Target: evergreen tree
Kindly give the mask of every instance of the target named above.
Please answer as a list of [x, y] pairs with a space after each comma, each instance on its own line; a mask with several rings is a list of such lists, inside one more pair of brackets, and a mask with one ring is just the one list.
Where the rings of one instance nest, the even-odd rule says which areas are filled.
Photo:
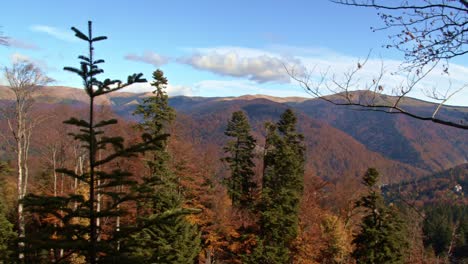
[[252, 255], [248, 258], [248, 262], [253, 263], [287, 263], [291, 262], [292, 258], [290, 249], [294, 240], [298, 234], [300, 201], [303, 191], [304, 164], [305, 162], [304, 155], [305, 149], [302, 144], [303, 136], [296, 131], [296, 127], [297, 119], [292, 110], [288, 109], [282, 114], [279, 122], [275, 125], [271, 124], [267, 124], [267, 134], [265, 150], [262, 195], [260, 209], [261, 213], [260, 220], [260, 232], [258, 246]]
[[[87, 43], [89, 52], [87, 56], [79, 56], [80, 62], [80, 68], [65, 67], [64, 70], [77, 74], [83, 80], [84, 88], [89, 98], [89, 111], [88, 120], [72, 118], [63, 123], [76, 126], [80, 132], [71, 133], [75, 140], [81, 141], [83, 147], [88, 153], [88, 159], [89, 169], [82, 174], [77, 174], [75, 171], [63, 168], [56, 171], [78, 180], [81, 187], [85, 189], [85, 193], [76, 191], [67, 195], [54, 197], [33, 195], [25, 196], [25, 205], [29, 212], [36, 214], [38, 218], [44, 220], [41, 227], [29, 234], [27, 240], [31, 255], [35, 252], [53, 252], [52, 256], [48, 257], [49, 261], [60, 261], [81, 255], [86, 257], [86, 262], [90, 263], [105, 262], [108, 258], [116, 255], [119, 248], [119, 238], [129, 235], [123, 232], [124, 228], [115, 224], [115, 220], [127, 213], [123, 204], [134, 200], [134, 195], [128, 191], [135, 184], [129, 172], [118, 169], [107, 171], [104, 167], [119, 158], [132, 157], [151, 149], [159, 139], [147, 134], [143, 135], [142, 142], [129, 146], [125, 146], [123, 138], [118, 136], [110, 137], [105, 135], [104, 129], [118, 122], [114, 119], [106, 120], [95, 120], [94, 103], [97, 97], [119, 90], [134, 83], [146, 81], [142, 78], [142, 74], [134, 74], [128, 77], [126, 83], [116, 80], [106, 79], [100, 82], [96, 77], [104, 71], [97, 66], [105, 61], [94, 57], [94, 43], [108, 38], [103, 36], [93, 37], [91, 20], [88, 24], [88, 35], [72, 27], [76, 37]], [[106, 229], [98, 224], [98, 219], [107, 219], [110, 224]], [[97, 195], [106, 203], [98, 207]], [[111, 153], [101, 157], [97, 153], [105, 151]], [[38, 261], [30, 259], [31, 263]]]
[[16, 234], [13, 230], [13, 225], [7, 218], [4, 209], [4, 205], [0, 203], [0, 263], [12, 263], [12, 256], [14, 252], [12, 249], [13, 247], [13, 242], [15, 239]]
[[187, 221], [186, 215], [195, 212], [194, 210], [182, 208], [183, 199], [177, 177], [169, 167], [170, 156], [167, 150], [168, 127], [175, 117], [175, 112], [168, 104], [168, 97], [165, 91], [167, 81], [161, 70], [156, 70], [153, 75], [154, 96], [144, 99], [142, 104], [137, 107], [135, 114], [141, 115], [143, 119], [139, 126], [146, 133], [162, 139], [157, 144], [155, 149], [147, 153], [147, 165], [149, 169], [149, 176], [143, 178], [143, 182], [138, 190], [143, 199], [143, 203], [139, 205], [138, 213], [140, 217], [139, 224], [143, 227], [141, 231], [133, 235], [127, 245], [127, 258], [130, 263], [193, 263], [201, 249], [200, 235], [196, 226]]
[[256, 189], [256, 184], [254, 180], [255, 173], [254, 168], [255, 165], [253, 161], [256, 142], [250, 133], [250, 125], [246, 116], [243, 111], [237, 111], [232, 114], [231, 120], [229, 120], [225, 133], [225, 135], [234, 138], [234, 139], [228, 142], [224, 149], [225, 153], [229, 153], [229, 156], [222, 159], [230, 165], [231, 175], [227, 180], [227, 184], [228, 192], [231, 198], [233, 205], [243, 207], [241, 208], [252, 207], [254, 199], [254, 193]]
[[[12, 259], [14, 251], [14, 246], [13, 242], [15, 241], [16, 234], [13, 230], [13, 225], [7, 218], [7, 213], [5, 209], [5, 201], [4, 197], [0, 197], [0, 263], [9, 263], [13, 262]], [[5, 185], [3, 177], [2, 178], [3, 174], [9, 171], [9, 166], [5, 163], [0, 161], [0, 178], [0, 188], [3, 189]], [[3, 195], [3, 190], [1, 192]]]
[[379, 174], [375, 168], [369, 168], [363, 178], [363, 184], [368, 188], [368, 193], [356, 202], [356, 207], [365, 209], [365, 215], [362, 220], [360, 233], [356, 235], [353, 241], [355, 245], [355, 249], [352, 255], [358, 263], [378, 264], [389, 263], [403, 263], [403, 254], [407, 244], [404, 231], [404, 224], [398, 214], [397, 210], [394, 206], [388, 207], [385, 204], [379, 188], [376, 185], [378, 180]]
[[466, 205], [442, 204], [433, 204], [425, 206], [425, 218], [423, 222], [423, 229], [424, 237], [423, 241], [426, 248], [432, 249], [436, 256], [446, 258], [455, 263], [463, 263], [468, 259], [468, 255], [466, 250], [468, 247], [468, 213], [466, 209]]

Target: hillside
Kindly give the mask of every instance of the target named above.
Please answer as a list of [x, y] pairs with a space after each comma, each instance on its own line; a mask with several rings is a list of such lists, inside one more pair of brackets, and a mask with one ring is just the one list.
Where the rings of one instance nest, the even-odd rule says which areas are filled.
[[466, 163], [419, 179], [403, 182], [393, 185], [386, 186], [384, 189], [388, 196], [395, 198], [403, 198], [407, 201], [414, 202], [421, 205], [438, 203], [436, 204], [466, 204], [468, 195], [468, 163]]
[[[292, 107], [299, 115], [299, 127], [306, 137], [308, 165], [317, 176], [328, 179], [338, 179], [344, 174], [359, 177], [366, 168], [374, 166], [380, 169], [389, 183], [405, 179], [411, 179], [450, 168], [466, 162], [468, 158], [468, 138], [465, 131], [399, 116], [369, 111], [354, 111], [349, 108], [335, 106], [320, 100], [299, 97], [281, 98], [262, 95], [249, 95], [238, 97], [223, 97], [211, 98], [178, 96], [170, 98], [170, 104], [186, 119], [181, 126], [204, 143], [212, 143], [220, 149], [226, 139], [223, 134], [228, 119], [233, 111], [244, 110], [248, 114], [256, 137], [262, 145], [264, 121], [276, 121], [281, 112], [288, 107]], [[43, 87], [36, 98], [37, 103], [53, 105], [57, 104], [78, 105], [84, 104], [86, 98], [83, 90], [66, 87]], [[128, 119], [136, 118], [131, 114], [135, 106], [147, 95], [121, 92], [103, 96], [98, 104], [111, 106], [116, 113]], [[405, 107], [411, 107], [416, 111], [428, 111], [433, 108], [434, 104], [410, 98], [404, 101]], [[442, 110], [441, 114], [456, 118], [464, 117], [468, 112], [468, 107], [450, 107]], [[6, 88], [0, 86], [0, 100], [7, 101], [12, 99], [12, 94]]]

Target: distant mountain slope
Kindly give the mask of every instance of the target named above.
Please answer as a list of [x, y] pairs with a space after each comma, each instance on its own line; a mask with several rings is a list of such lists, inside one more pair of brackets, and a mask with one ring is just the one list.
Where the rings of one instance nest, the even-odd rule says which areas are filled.
[[[458, 129], [418, 120], [401, 115], [394, 115], [378, 112], [353, 110], [347, 107], [332, 105], [326, 102], [314, 100], [310, 100], [290, 105], [313, 118], [326, 122], [352, 136], [371, 150], [381, 153], [388, 158], [396, 160], [427, 170], [438, 171], [464, 163], [468, 158], [468, 132]], [[468, 108], [459, 107], [452, 111], [446, 110], [446, 114], [458, 115], [462, 112], [468, 111]]]
[[[299, 130], [304, 134], [307, 147], [307, 164], [317, 176], [330, 180], [335, 180], [345, 176], [360, 177], [365, 170], [370, 166], [379, 168], [388, 182], [396, 182], [402, 179], [419, 177], [429, 172], [415, 168], [409, 165], [387, 159], [380, 154], [369, 150], [363, 145], [347, 134], [325, 123], [313, 119], [299, 112]], [[270, 101], [262, 98], [250, 100], [231, 100], [227, 101], [209, 100], [202, 103], [196, 98], [193, 103], [187, 98], [183, 98], [185, 104], [194, 104], [189, 111], [182, 111], [193, 119], [196, 125], [191, 125], [202, 141], [222, 146], [227, 139], [223, 134], [228, 120], [232, 112], [242, 110], [246, 112], [253, 127], [255, 136], [262, 147], [265, 132], [264, 125], [266, 121], [276, 122], [287, 107], [286, 105]]]
[[[217, 97], [211, 98], [178, 96], [170, 98], [170, 104], [192, 121], [187, 129], [192, 130], [192, 134], [207, 142], [212, 142], [220, 146], [226, 139], [223, 134], [226, 123], [232, 112], [241, 109], [247, 112], [255, 130], [257, 138], [263, 138], [263, 122], [268, 121], [276, 121], [284, 108], [291, 107], [300, 115], [300, 128], [307, 138], [309, 164], [318, 175], [331, 179], [336, 178], [343, 173], [359, 176], [369, 166], [375, 166], [385, 171], [389, 179], [394, 176], [394, 181], [407, 177], [411, 178], [443, 170], [464, 163], [468, 158], [468, 133], [462, 130], [412, 119], [404, 116], [367, 111], [354, 111], [347, 107], [335, 106], [321, 100], [296, 97], [283, 98], [261, 95], [248, 95], [239, 97]], [[67, 87], [43, 87], [36, 99], [39, 103], [79, 105], [86, 104], [86, 96], [83, 90]], [[116, 92], [104, 96], [96, 103], [111, 106], [118, 114], [126, 118], [135, 118], [132, 113], [136, 106], [147, 94], [124, 93]], [[416, 111], [431, 112], [436, 105], [407, 97], [403, 102], [406, 107]], [[464, 119], [468, 114], [468, 107], [446, 107], [439, 114], [454, 118]], [[0, 86], [0, 101], [9, 101], [14, 97], [6, 87]], [[394, 100], [383, 96], [385, 100]], [[359, 92], [355, 96], [362, 96]]]

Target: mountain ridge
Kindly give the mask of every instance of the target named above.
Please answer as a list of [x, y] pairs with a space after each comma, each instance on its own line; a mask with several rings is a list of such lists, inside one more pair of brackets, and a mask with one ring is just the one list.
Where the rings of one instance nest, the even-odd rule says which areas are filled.
[[[414, 119], [400, 115], [390, 115], [385, 113], [369, 111], [352, 111], [349, 107], [337, 106], [316, 98], [294, 97], [284, 98], [261, 95], [246, 95], [238, 97], [200, 97], [176, 96], [170, 97], [169, 103], [182, 115], [193, 121], [192, 125], [185, 128], [196, 134], [206, 143], [212, 142], [219, 146], [225, 143], [224, 130], [231, 113], [240, 110], [247, 112], [258, 139], [263, 137], [263, 122], [268, 121], [276, 122], [281, 112], [289, 107], [298, 113], [300, 130], [308, 137], [306, 144], [312, 149], [321, 149], [321, 151], [310, 150], [311, 156], [320, 156], [316, 161], [311, 160], [309, 164], [320, 177], [335, 178], [334, 169], [339, 173], [349, 170], [356, 176], [367, 167], [376, 164], [388, 174], [393, 173], [397, 179], [403, 179], [405, 173], [412, 178], [440, 171], [464, 163], [468, 158], [468, 140], [464, 131]], [[58, 86], [40, 87], [41, 92], [35, 97], [38, 103], [51, 105], [62, 104], [75, 106], [86, 104], [87, 96], [82, 89]], [[137, 104], [152, 93], [117, 92], [105, 95], [97, 101], [98, 104], [110, 106], [116, 113], [127, 119], [136, 119], [132, 114]], [[442, 110], [440, 114], [455, 118], [468, 114], [468, 107], [449, 107]], [[428, 102], [422, 103], [418, 101], [415, 105], [408, 104], [417, 111], [426, 111], [436, 105]], [[8, 101], [12, 99], [12, 93], [4, 86], [0, 86], [0, 101]], [[408, 98], [404, 103], [411, 103], [413, 99]], [[320, 139], [311, 137], [313, 134]]]

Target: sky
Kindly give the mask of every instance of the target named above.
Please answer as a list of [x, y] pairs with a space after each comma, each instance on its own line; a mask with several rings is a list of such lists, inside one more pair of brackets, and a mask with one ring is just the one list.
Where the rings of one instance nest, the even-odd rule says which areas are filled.
[[[14, 0], [2, 2], [1, 30], [9, 39], [9, 46], [0, 46], [0, 66], [7, 67], [18, 61], [27, 60], [41, 67], [55, 81], [51, 85], [81, 87], [81, 80], [76, 75], [63, 71], [64, 66], [79, 66], [77, 55], [86, 54], [86, 43], [75, 38], [71, 29], [72, 25], [86, 33], [88, 20], [93, 21], [93, 34], [107, 36], [108, 40], [97, 43], [95, 47], [95, 56], [106, 60], [102, 66], [105, 78], [125, 80], [129, 74], [142, 72], [149, 81], [153, 71], [158, 68], [162, 69], [169, 81], [168, 91], [170, 95], [207, 96], [237, 96], [247, 94], [265, 94], [275, 96], [292, 96], [311, 97], [285, 72], [285, 66], [299, 73], [309, 72], [312, 81], [319, 81], [323, 73], [340, 79], [345, 73], [370, 56], [356, 84], [356, 89], [363, 87], [380, 71], [382, 64], [388, 74], [383, 81], [386, 92], [405, 81], [404, 76], [390, 73], [398, 72], [403, 56], [399, 51], [382, 48], [388, 41], [389, 30], [374, 32], [369, 28], [383, 25], [375, 10], [338, 5], [327, 0], [282, 0], [193, 1], [185, 0], [160, 1], [138, 0], [63, 1], [59, 0], [39, 1]], [[468, 83], [468, 63], [459, 58], [452, 62], [450, 76], [444, 75], [437, 69], [423, 80], [410, 96], [425, 99], [424, 92], [436, 87], [441, 92], [454, 91]], [[468, 88], [456, 94], [448, 103], [454, 105], [468, 105]], [[149, 84], [139, 84], [125, 89], [131, 92], [151, 91]]]

